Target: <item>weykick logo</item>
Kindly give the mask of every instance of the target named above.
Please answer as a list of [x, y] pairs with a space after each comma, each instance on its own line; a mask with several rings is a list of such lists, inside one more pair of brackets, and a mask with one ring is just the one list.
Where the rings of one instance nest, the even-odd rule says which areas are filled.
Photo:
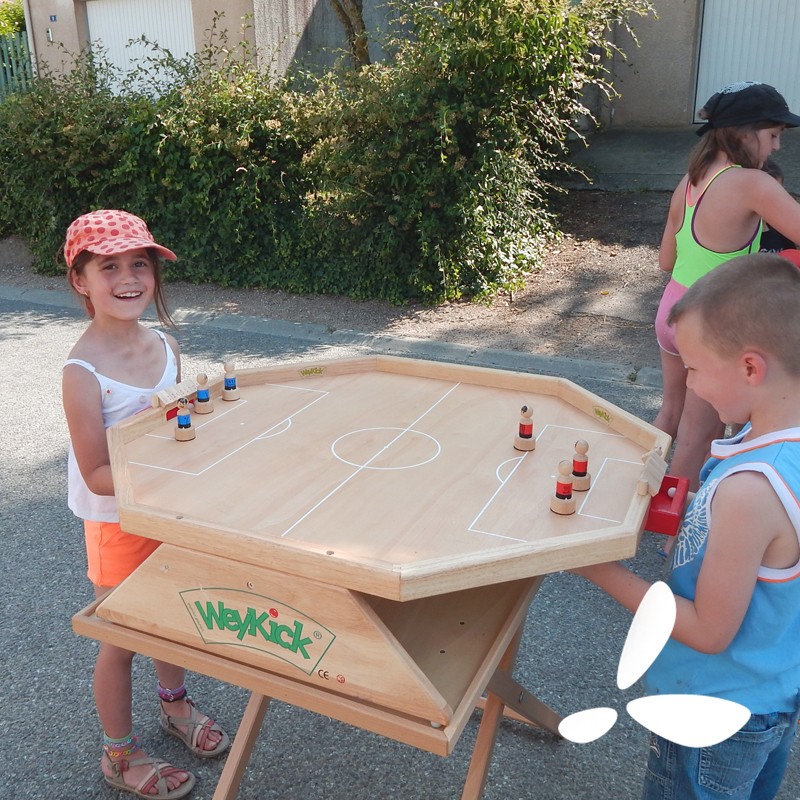
[[181, 597], [205, 644], [249, 647], [267, 653], [291, 664], [309, 675], [315, 670], [335, 638], [335, 634], [298, 610], [267, 597], [240, 590], [221, 588], [204, 588], [180, 592]]
[[[654, 695], [631, 700], [626, 707], [631, 717], [650, 731], [678, 744], [694, 748], [713, 746], [728, 738], [740, 729], [750, 717], [750, 710], [737, 703], [719, 698], [697, 695]], [[672, 633], [676, 616], [676, 605], [673, 593], [665, 583], [657, 582], [647, 592], [635, 614], [618, 664], [617, 685], [623, 691], [635, 683], [654, 662]], [[615, 723], [618, 715], [614, 709], [602, 707], [578, 712], [563, 719], [558, 730], [564, 738], [579, 743], [592, 742], [607, 733]]]

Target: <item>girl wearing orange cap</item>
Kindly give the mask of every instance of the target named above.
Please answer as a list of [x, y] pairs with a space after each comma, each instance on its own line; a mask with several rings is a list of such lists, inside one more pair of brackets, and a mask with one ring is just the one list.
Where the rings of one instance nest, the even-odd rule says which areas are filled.
[[[89, 576], [98, 597], [125, 579], [158, 547], [158, 542], [120, 530], [106, 439], [106, 428], [150, 406], [151, 395], [180, 381], [179, 347], [173, 337], [140, 324], [140, 318], [151, 301], [155, 302], [161, 324], [172, 325], [162, 294], [160, 257], [176, 260], [174, 252], [156, 243], [143, 220], [122, 210], [100, 210], [81, 216], [69, 226], [64, 247], [69, 283], [82, 299], [92, 321], [69, 354], [63, 373], [63, 401], [70, 437], [68, 468], [68, 503], [73, 512], [84, 521]], [[141, 797], [178, 798], [186, 796], [196, 782], [193, 774], [147, 756], [132, 730], [131, 651], [101, 642], [94, 675], [94, 696], [104, 735], [101, 769], [108, 784]], [[197, 710], [185, 690], [183, 668], [156, 660], [161, 724], [164, 731], [181, 739], [197, 757], [217, 756], [228, 748], [229, 738], [214, 721]]]

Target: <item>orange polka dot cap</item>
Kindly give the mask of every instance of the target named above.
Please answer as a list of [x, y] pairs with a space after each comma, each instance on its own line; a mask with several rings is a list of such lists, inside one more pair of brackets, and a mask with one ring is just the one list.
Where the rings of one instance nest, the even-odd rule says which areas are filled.
[[173, 261], [177, 259], [175, 253], [163, 246], [156, 243], [145, 222], [133, 214], [120, 210], [97, 210], [78, 217], [68, 228], [64, 248], [64, 254], [67, 265], [71, 267], [76, 257], [85, 250], [98, 255], [111, 255], [141, 248], [153, 248], [164, 258]]

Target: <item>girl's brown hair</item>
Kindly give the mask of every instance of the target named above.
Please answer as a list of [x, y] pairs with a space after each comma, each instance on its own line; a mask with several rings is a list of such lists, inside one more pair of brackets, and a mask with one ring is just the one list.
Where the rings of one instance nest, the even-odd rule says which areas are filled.
[[759, 169], [761, 166], [747, 141], [759, 131], [767, 128], [776, 127], [776, 122], [765, 121], [752, 124], [711, 129], [705, 133], [690, 155], [687, 173], [691, 183], [697, 185], [719, 152], [725, 153], [732, 163], [746, 168]]

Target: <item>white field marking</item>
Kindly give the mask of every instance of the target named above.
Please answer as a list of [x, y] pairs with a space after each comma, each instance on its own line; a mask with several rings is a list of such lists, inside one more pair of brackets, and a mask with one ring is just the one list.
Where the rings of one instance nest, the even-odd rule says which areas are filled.
[[[293, 418], [306, 410], [327, 396], [331, 392], [299, 387], [289, 387], [278, 384], [266, 384], [308, 392], [312, 392], [320, 395], [304, 406], [260, 433], [199, 471], [192, 471], [150, 464], [133, 461], [128, 462], [134, 465], [170, 473], [187, 475], [193, 477], [198, 477], [222, 463], [234, 455], [258, 441], [262, 441], [274, 435], [282, 434], [291, 427]], [[235, 403], [240, 408], [246, 404], [246, 400], [240, 400]], [[233, 412], [237, 409], [234, 407], [223, 412], [220, 416]], [[157, 438], [170, 438], [158, 436]]]
[[[520, 456], [501, 462], [496, 469], [496, 476], [500, 484], [467, 528], [468, 532], [516, 542], [525, 542], [529, 540], [476, 527], [480, 519], [484, 515], [527, 456], [529, 451]], [[592, 479], [592, 484], [581, 504], [576, 510], [576, 514], [585, 518], [599, 520], [604, 522], [621, 523], [622, 519], [607, 518], [582, 512], [582, 509], [595, 487], [595, 481], [599, 479], [606, 464], [612, 462], [638, 465], [639, 462], [630, 461], [626, 459], [604, 458], [599, 469]], [[504, 466], [514, 461], [518, 462], [505, 478], [501, 477], [500, 472]], [[552, 474], [551, 478], [555, 480], [556, 476]]]
[[350, 475], [345, 478], [336, 486], [303, 514], [281, 534], [281, 539], [287, 535], [353, 479], [363, 471], [369, 468], [370, 463], [380, 456], [402, 437], [405, 433], [412, 430], [417, 423], [430, 413], [461, 385], [460, 382], [454, 385], [434, 403], [422, 413], [405, 428], [400, 429], [396, 437], [378, 451], [362, 465], [357, 467]]
[[[592, 477], [591, 485], [589, 489], [585, 494], [583, 501], [577, 511], [577, 513], [591, 519], [595, 519], [606, 522], [621, 523], [622, 519], [607, 518], [596, 515], [582, 513], [582, 509], [589, 499], [596, 486], [596, 481], [598, 481], [607, 463], [611, 462], [633, 464], [637, 464], [640, 462], [634, 462], [626, 459], [606, 458], [601, 461], [600, 467]], [[556, 476], [554, 475], [551, 477], [555, 480]]]
[[[596, 473], [593, 476], [591, 485], [576, 513], [591, 519], [595, 519], [605, 522], [619, 523], [623, 520], [607, 518], [595, 515], [587, 514], [582, 513], [582, 509], [588, 500], [594, 488], [595, 479], [599, 477], [606, 462], [611, 461], [615, 461], [623, 463], [637, 463], [621, 459], [612, 459], [604, 459]], [[548, 428], [558, 428], [564, 430], [574, 431], [576, 433], [586, 433], [596, 435], [608, 436], [616, 438], [625, 438], [622, 434], [610, 431], [601, 431], [576, 428], [571, 426], [567, 426], [547, 423], [549, 424], [544, 425], [539, 435], [540, 437]], [[556, 475], [552, 475], [552, 479], [556, 480]]]
[[[531, 451], [527, 451], [523, 455], [509, 459], [499, 464], [495, 472], [499, 485], [469, 525], [466, 530], [471, 533], [477, 533], [497, 538], [507, 539], [506, 540], [523, 542], [528, 540], [526, 540], [490, 531], [486, 531], [475, 527], [482, 516], [487, 511], [498, 495], [515, 473]], [[499, 473], [502, 467], [514, 461], [517, 462], [505, 478], [501, 478]]]
[[[220, 419], [225, 416], [236, 411], [236, 407], [241, 407], [247, 404], [248, 400], [241, 400], [234, 406], [227, 401], [225, 405], [230, 407], [223, 411], [216, 413], [216, 408], [213, 414], [207, 416], [212, 417], [194, 425], [194, 420], [198, 416], [203, 416], [192, 414], [192, 424], [198, 431], [215, 421]], [[160, 434], [150, 433], [146, 433], [143, 437], [171, 441], [174, 437]], [[151, 465], [142, 465], [146, 467]]]
[[[280, 423], [276, 423], [273, 427], [255, 437], [255, 440], [262, 440], [276, 436], [281, 435], [289, 430], [293, 424], [292, 418], [288, 417]], [[279, 429], [277, 428], [281, 425], [283, 426]]]
[[[502, 462], [498, 465], [495, 474], [498, 481], [501, 485], [500, 488], [513, 474], [528, 454], [529, 450], [523, 454], [512, 458]], [[516, 460], [517, 463], [505, 478], [501, 477], [500, 471], [508, 464], [515, 462]]]
[[[343, 439], [347, 437], [355, 434], [378, 430], [399, 430], [405, 433], [412, 433], [430, 440], [435, 445], [436, 449], [435, 453], [431, 456], [423, 461], [403, 466], [396, 466], [376, 467], [368, 466], [369, 469], [390, 471], [395, 470], [409, 469], [422, 466], [436, 459], [441, 452], [441, 446], [438, 440], [426, 433], [409, 429], [403, 429], [395, 427], [374, 427], [366, 429], [358, 429], [344, 434], [336, 439], [331, 446], [331, 451], [334, 457], [342, 463], [355, 467], [361, 467], [362, 465], [349, 461], [336, 453], [335, 449], [337, 444]], [[378, 456], [374, 456], [366, 463], [370, 464]], [[396, 437], [392, 443], [396, 442], [398, 437]]]
[[543, 426], [537, 439], [538, 440], [547, 429], [554, 428], [573, 431], [577, 433], [587, 433], [593, 435], [597, 435], [608, 436], [618, 438], [625, 438], [623, 434], [611, 431], [607, 431], [592, 429], [583, 429], [570, 426], [561, 425], [550, 423], [548, 423]]

